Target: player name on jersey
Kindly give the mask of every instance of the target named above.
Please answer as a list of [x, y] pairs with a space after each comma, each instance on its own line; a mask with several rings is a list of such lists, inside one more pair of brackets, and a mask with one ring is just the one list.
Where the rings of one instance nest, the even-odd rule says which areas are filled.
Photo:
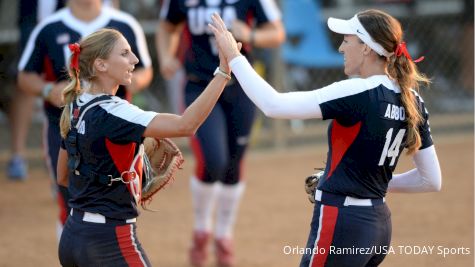
[[384, 117], [389, 119], [405, 121], [405, 111], [404, 107], [395, 105], [393, 104], [387, 104], [387, 105]]

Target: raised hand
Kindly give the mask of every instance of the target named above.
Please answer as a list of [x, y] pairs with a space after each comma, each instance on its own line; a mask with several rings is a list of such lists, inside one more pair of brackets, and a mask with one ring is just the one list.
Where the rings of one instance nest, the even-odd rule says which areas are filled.
[[240, 51], [242, 47], [241, 43], [236, 41], [232, 34], [228, 31], [224, 22], [220, 16], [216, 12], [212, 16], [212, 23], [208, 24], [215, 37], [217, 46], [219, 51], [219, 54], [221, 62], [220, 64], [227, 64], [222, 67], [229, 69], [228, 65], [229, 61], [238, 56], [241, 55]]

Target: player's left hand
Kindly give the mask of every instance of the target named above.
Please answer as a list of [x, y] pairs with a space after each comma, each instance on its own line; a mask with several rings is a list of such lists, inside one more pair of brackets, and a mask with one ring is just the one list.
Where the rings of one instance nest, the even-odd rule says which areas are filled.
[[242, 44], [237, 42], [233, 36], [228, 30], [224, 22], [220, 16], [216, 12], [212, 16], [212, 23], [208, 24], [215, 37], [220, 56], [220, 59], [224, 59], [228, 63], [234, 58], [241, 55], [240, 50], [242, 48]]

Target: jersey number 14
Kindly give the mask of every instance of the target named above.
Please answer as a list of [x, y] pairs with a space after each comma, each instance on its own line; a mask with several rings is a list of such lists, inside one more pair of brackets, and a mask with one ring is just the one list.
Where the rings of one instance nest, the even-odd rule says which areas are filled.
[[381, 155], [380, 160], [378, 165], [380, 166], [384, 165], [384, 163], [387, 157], [391, 158], [390, 166], [393, 166], [397, 157], [399, 154], [399, 150], [405, 133], [406, 129], [400, 129], [396, 135], [393, 141], [392, 140], [393, 128], [390, 128], [387, 133], [386, 135], [386, 139], [384, 147]]

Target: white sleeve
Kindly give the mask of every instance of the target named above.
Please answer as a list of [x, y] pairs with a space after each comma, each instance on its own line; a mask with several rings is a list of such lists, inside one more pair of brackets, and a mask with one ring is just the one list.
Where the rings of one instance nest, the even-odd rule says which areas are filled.
[[247, 95], [266, 116], [274, 118], [289, 119], [299, 119], [322, 118], [322, 114], [317, 99], [316, 91], [305, 91], [282, 93], [278, 92], [262, 78], [257, 74], [244, 56], [238, 56], [229, 62], [232, 71]]
[[424, 192], [435, 192], [440, 191], [442, 182], [440, 166], [434, 146], [433, 145], [429, 147], [418, 151], [413, 157], [413, 161], [416, 166], [416, 168], [401, 174], [395, 174], [389, 183], [388, 190], [390, 192], [415, 193]]

